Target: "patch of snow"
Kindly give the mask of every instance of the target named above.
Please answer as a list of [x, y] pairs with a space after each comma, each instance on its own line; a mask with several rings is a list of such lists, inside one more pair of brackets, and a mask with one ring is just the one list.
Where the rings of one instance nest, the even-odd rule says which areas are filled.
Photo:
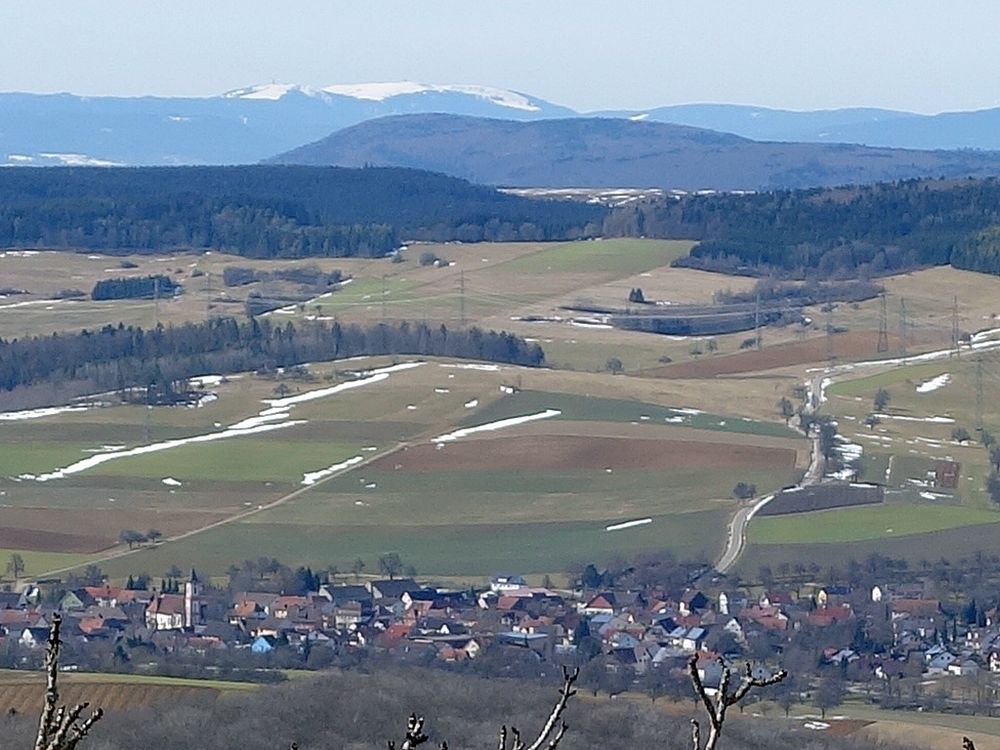
[[83, 406], [61, 406], [57, 407], [46, 407], [27, 410], [7, 412], [0, 412], [0, 422], [5, 421], [21, 421], [49, 417], [64, 413], [80, 412], [87, 411], [89, 407]]
[[189, 378], [189, 381], [193, 388], [203, 388], [211, 386], [217, 386], [223, 383], [225, 376], [216, 374], [208, 374]]
[[181, 482], [171, 477], [167, 477], [161, 480], [162, 484], [173, 487], [182, 486]]
[[392, 373], [417, 367], [424, 363], [413, 362], [367, 371], [359, 379], [316, 390], [279, 399], [266, 399], [262, 402], [274, 409], [284, 409], [299, 404], [334, 395], [350, 390], [362, 387], [386, 380]]
[[916, 387], [916, 392], [922, 394], [935, 391], [943, 387], [949, 383], [951, 378], [950, 374], [946, 373], [935, 377], [922, 383]]
[[435, 85], [409, 81], [333, 85], [322, 88], [324, 93], [372, 101], [382, 101], [397, 96], [427, 93], [459, 93], [487, 100], [497, 105], [524, 111], [538, 111], [539, 107], [522, 94], [508, 90], [472, 85]]
[[670, 408], [669, 410], [677, 414], [691, 415], [692, 416], [704, 414], [705, 412], [701, 410], [690, 408]]
[[434, 390], [435, 393], [440, 394], [447, 394], [451, 392], [448, 388], [436, 387]]
[[305, 473], [301, 484], [306, 485], [311, 485], [334, 474], [357, 464], [364, 460], [362, 456], [355, 456], [344, 461], [321, 470]]
[[464, 404], [464, 407], [468, 409], [477, 407], [479, 403], [478, 399], [472, 399]]
[[493, 364], [485, 364], [465, 363], [461, 364], [455, 363], [443, 363], [438, 366], [445, 368], [449, 368], [490, 372], [496, 372], [500, 370], [499, 365]]
[[64, 166], [78, 166], [109, 167], [124, 166], [123, 163], [100, 159], [83, 154], [73, 153], [39, 153], [38, 156], [51, 161], [54, 161]]
[[442, 443], [454, 441], [481, 432], [491, 432], [531, 422], [554, 417], [560, 415], [561, 411], [553, 409], [548, 409], [543, 412], [500, 420], [493, 422], [457, 430], [433, 439], [434, 443]]
[[42, 305], [54, 305], [66, 301], [64, 300], [43, 299], [45, 300], [31, 300], [18, 302], [5, 305], [0, 305], [0, 309], [8, 309]]
[[637, 114], [630, 117], [629, 116], [629, 120], [635, 122], [640, 122], [645, 120], [649, 118], [649, 113], [640, 113], [642, 114]]
[[901, 415], [893, 415], [881, 413], [877, 413], [873, 416], [883, 419], [912, 422], [921, 422], [941, 424], [951, 424], [955, 423], [955, 419], [949, 417], [941, 416], [917, 417]]
[[[73, 463], [67, 466], [34, 477], [35, 481], [45, 482], [85, 471], [112, 460], [154, 453], [190, 444], [210, 442], [225, 439], [262, 433], [304, 424], [306, 420], [292, 420], [274, 424], [257, 424], [247, 427], [232, 426], [219, 432], [203, 434], [185, 438], [179, 438], [141, 446], [126, 450], [97, 454]], [[245, 424], [251, 420], [244, 420]]]
[[652, 523], [652, 518], [643, 518], [645, 519], [640, 519], [606, 526], [605, 531], [615, 531], [640, 526], [650, 524]]

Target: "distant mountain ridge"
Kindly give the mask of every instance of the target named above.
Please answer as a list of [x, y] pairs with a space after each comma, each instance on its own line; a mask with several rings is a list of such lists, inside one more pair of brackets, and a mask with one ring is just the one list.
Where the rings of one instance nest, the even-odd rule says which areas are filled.
[[324, 90], [285, 84], [264, 84], [231, 91], [216, 97], [194, 98], [152, 97], [85, 97], [67, 94], [0, 93], [0, 166], [74, 165], [79, 166], [148, 165], [249, 164], [322, 137], [335, 130], [375, 118], [396, 114], [441, 112], [520, 119], [575, 116], [572, 110], [514, 91], [471, 85], [436, 85], [411, 82], [328, 86]]
[[830, 143], [843, 142], [887, 147], [1000, 150], [1000, 108], [929, 116], [887, 109], [861, 108], [801, 112], [730, 104], [689, 104], [638, 110], [614, 110], [585, 114], [521, 92], [470, 84], [435, 84], [401, 81], [376, 83], [339, 84], [318, 88], [280, 83], [254, 85], [210, 97], [93, 97], [68, 94], [0, 93], [0, 166], [63, 165], [164, 165], [253, 163], [324, 137], [334, 131], [377, 118], [407, 114], [440, 113], [527, 121], [543, 119], [598, 116], [684, 125], [725, 132], [757, 140]]
[[929, 176], [1000, 176], [1000, 152], [912, 151], [839, 144], [757, 142], [732, 134], [681, 125], [613, 118], [580, 118], [516, 121], [437, 114], [391, 116], [359, 124], [271, 159], [271, 163], [357, 167], [367, 165], [405, 167], [441, 172], [476, 182], [509, 187], [649, 187], [691, 190], [759, 190], [861, 184]]

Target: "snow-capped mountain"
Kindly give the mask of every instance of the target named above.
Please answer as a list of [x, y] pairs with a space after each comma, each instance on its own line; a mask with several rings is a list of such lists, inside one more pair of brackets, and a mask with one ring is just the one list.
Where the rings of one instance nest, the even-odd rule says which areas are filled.
[[[441, 94], [455, 94], [479, 100], [502, 107], [536, 113], [554, 105], [514, 91], [490, 87], [464, 84], [439, 85], [407, 81], [333, 85], [318, 89], [292, 84], [261, 84], [227, 92], [222, 96], [229, 98], [277, 101], [289, 94], [297, 93], [330, 101], [330, 97], [346, 97], [351, 99], [378, 102], [416, 95]], [[560, 108], [563, 116], [572, 110]]]
[[476, 85], [442, 85], [405, 81], [381, 83], [341, 84], [320, 88], [278, 83], [254, 85], [206, 98], [114, 97], [82, 97], [69, 94], [41, 95], [17, 93], [0, 94], [0, 165], [44, 165], [71, 161], [54, 159], [51, 155], [73, 155], [73, 163], [147, 165], [252, 163], [325, 136], [338, 129], [383, 116], [437, 112], [517, 120], [575, 116], [574, 111], [519, 92]]
[[[520, 121], [578, 117], [580, 113], [521, 92], [470, 84], [434, 84], [399, 81], [313, 87], [275, 82], [244, 87], [214, 97], [192, 98], [136, 97], [87, 97], [65, 94], [0, 93], [0, 166], [63, 165], [154, 165], [254, 163], [323, 138], [340, 129], [391, 115], [446, 114]], [[1000, 109], [927, 115], [876, 109], [850, 109], [804, 112], [725, 104], [692, 104], [637, 110], [604, 111], [586, 116], [688, 125], [737, 135], [761, 141], [843, 143], [914, 149], [1000, 149]]]

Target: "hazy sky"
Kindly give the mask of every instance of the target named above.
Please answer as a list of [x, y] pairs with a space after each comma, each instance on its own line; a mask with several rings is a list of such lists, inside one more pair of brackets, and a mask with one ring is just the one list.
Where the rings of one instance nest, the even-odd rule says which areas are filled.
[[515, 89], [579, 109], [634, 108], [685, 102], [723, 101], [802, 109], [854, 105], [873, 105], [927, 112], [1000, 106], [1000, 0], [478, 0], [160, 0], [0, 0], [0, 91], [70, 92], [94, 95], [211, 95], [249, 84], [274, 81], [316, 85], [409, 79], [435, 83], [473, 83]]

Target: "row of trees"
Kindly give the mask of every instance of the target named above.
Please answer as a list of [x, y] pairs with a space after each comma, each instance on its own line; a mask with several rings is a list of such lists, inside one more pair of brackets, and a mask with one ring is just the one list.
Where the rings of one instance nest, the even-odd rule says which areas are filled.
[[153, 390], [178, 390], [177, 384], [204, 372], [231, 373], [289, 367], [312, 361], [323, 361], [357, 356], [398, 354], [457, 357], [535, 366], [544, 363], [544, 353], [539, 346], [515, 335], [475, 328], [452, 331], [443, 325], [434, 328], [425, 324], [379, 324], [364, 326], [319, 322], [273, 324], [266, 319], [217, 318], [205, 322], [146, 329], [137, 326], [109, 325], [95, 331], [0, 341], [0, 390], [10, 391], [22, 387], [57, 381], [85, 380], [99, 387], [123, 391], [134, 386]]
[[150, 276], [113, 278], [99, 280], [95, 285], [91, 293], [91, 298], [96, 301], [126, 299], [140, 299], [167, 298], [171, 297], [181, 289], [181, 285], [175, 282], [171, 277], [162, 274], [148, 275]]

